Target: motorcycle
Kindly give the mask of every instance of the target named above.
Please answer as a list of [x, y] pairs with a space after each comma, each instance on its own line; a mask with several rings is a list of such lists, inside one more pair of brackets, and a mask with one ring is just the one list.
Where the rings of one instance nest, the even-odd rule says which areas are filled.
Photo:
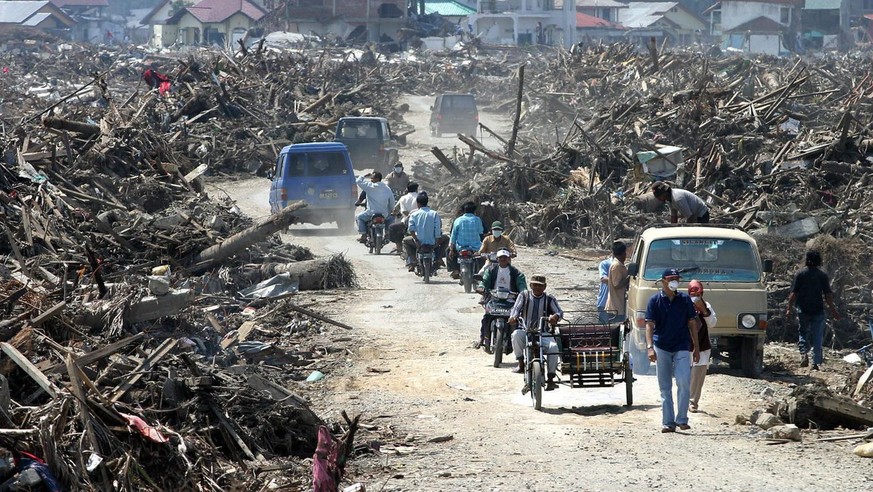
[[431, 276], [435, 274], [434, 262], [435, 254], [435, 245], [418, 244], [417, 252], [416, 254], [417, 260], [415, 274], [423, 277], [425, 283], [430, 283]]
[[494, 358], [493, 367], [500, 367], [504, 355], [512, 353], [511, 336], [512, 329], [508, 322], [510, 316], [510, 312], [516, 300], [518, 294], [503, 289], [489, 291], [484, 306], [486, 315], [492, 316], [489, 327], [490, 339], [490, 344], [486, 345], [486, 352], [493, 354]]
[[381, 214], [375, 214], [367, 224], [367, 239], [366, 244], [369, 249], [369, 253], [379, 255], [387, 239], [386, 236], [386, 224], [385, 217]]
[[471, 293], [473, 289], [474, 274], [478, 271], [478, 261], [480, 257], [477, 251], [468, 249], [464, 249], [458, 252], [458, 262], [460, 270], [460, 277], [465, 293]]

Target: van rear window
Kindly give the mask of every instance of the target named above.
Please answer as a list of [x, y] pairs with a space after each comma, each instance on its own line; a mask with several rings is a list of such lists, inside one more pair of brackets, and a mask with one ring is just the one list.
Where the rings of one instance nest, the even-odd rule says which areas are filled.
[[754, 251], [752, 244], [746, 241], [729, 239], [693, 238], [655, 240], [651, 243], [646, 257], [643, 278], [647, 280], [659, 280], [665, 269], [674, 268], [679, 270], [685, 280], [694, 278], [702, 281], [737, 282], [758, 282], [762, 276], [757, 256]]
[[289, 154], [288, 161], [288, 176], [293, 177], [315, 177], [345, 175], [349, 173], [344, 154], [340, 152], [309, 152], [307, 153], [296, 153]]
[[380, 123], [377, 121], [344, 121], [340, 123], [338, 130], [338, 137], [345, 139], [354, 139], [358, 138], [363, 139], [378, 139]]
[[443, 109], [475, 109], [475, 104], [473, 96], [444, 96], [443, 103]]

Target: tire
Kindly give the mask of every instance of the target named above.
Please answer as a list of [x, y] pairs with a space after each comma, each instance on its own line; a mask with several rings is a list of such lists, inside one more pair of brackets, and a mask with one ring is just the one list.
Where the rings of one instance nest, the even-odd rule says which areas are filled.
[[530, 377], [531, 391], [531, 396], [533, 400], [534, 409], [541, 412], [542, 406], [542, 395], [544, 383], [544, 376], [541, 362], [535, 361], [531, 363]]
[[629, 348], [629, 354], [633, 361], [632, 373], [636, 375], [646, 375], [649, 373], [651, 362], [649, 361], [647, 353], [637, 349], [632, 339], [628, 342]]
[[757, 344], [758, 340], [757, 337], [743, 337], [741, 345], [741, 368], [744, 376], [755, 379], [759, 378], [763, 371], [763, 349], [758, 351]]
[[503, 357], [503, 350], [505, 342], [504, 324], [504, 320], [500, 319], [492, 320], [491, 328], [492, 326], [492, 347], [494, 358], [493, 367], [498, 368], [501, 366]]
[[629, 354], [625, 352], [624, 375], [624, 380], [626, 392], [626, 407], [633, 407], [633, 380], [634, 382], [633, 372], [630, 367]]
[[462, 273], [462, 280], [464, 288], [465, 293], [472, 293], [472, 269], [469, 269]]
[[421, 268], [424, 281], [427, 285], [430, 283], [431, 271], [431, 267], [432, 263], [431, 260], [425, 259], [421, 263]]

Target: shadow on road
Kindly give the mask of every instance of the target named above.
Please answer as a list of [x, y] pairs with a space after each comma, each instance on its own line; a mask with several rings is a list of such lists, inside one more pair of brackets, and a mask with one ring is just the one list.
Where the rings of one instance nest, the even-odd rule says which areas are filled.
[[285, 232], [292, 236], [306, 237], [339, 236], [352, 236], [352, 234], [348, 232], [343, 232], [334, 226], [322, 226], [318, 227], [312, 226], [292, 226]]
[[603, 404], [583, 407], [573, 407], [543, 408], [542, 412], [547, 414], [558, 415], [572, 413], [580, 415], [589, 416], [604, 415], [608, 414], [615, 415], [622, 414], [629, 411], [646, 411], [654, 409], [659, 409], [661, 405], [635, 405], [632, 407], [627, 407], [623, 405]]

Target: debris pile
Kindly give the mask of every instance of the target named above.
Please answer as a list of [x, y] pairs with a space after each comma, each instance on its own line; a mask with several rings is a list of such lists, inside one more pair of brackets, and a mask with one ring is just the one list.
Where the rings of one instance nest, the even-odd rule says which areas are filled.
[[588, 244], [605, 248], [614, 239], [631, 238], [646, 225], [667, 219], [647, 197], [649, 184], [657, 178], [695, 192], [709, 204], [713, 223], [738, 225], [760, 239], [764, 257], [776, 260], [780, 273], [773, 285], [770, 325], [775, 339], [789, 335], [779, 310], [788, 294], [791, 273], [801, 266], [805, 240], [816, 237], [846, 320], [836, 324], [837, 347], [854, 346], [870, 337], [857, 326], [870, 309], [870, 250], [865, 244], [873, 235], [873, 224], [868, 220], [873, 203], [865, 191], [873, 166], [873, 154], [869, 155], [869, 112], [873, 85], [865, 71], [867, 54], [857, 53], [806, 62], [786, 59], [729, 57], [718, 59], [687, 51], [642, 55], [625, 45], [607, 45], [556, 53], [553, 57], [524, 57], [515, 77], [494, 78], [474, 72], [464, 79], [464, 87], [488, 86], [493, 106], [506, 113], [522, 108], [511, 135], [496, 135], [505, 145], [501, 152], [486, 148], [474, 137], [459, 135], [459, 145], [469, 150], [453, 160], [434, 150], [440, 164], [420, 163], [415, 173], [440, 173], [429, 179], [448, 184], [434, 202], [440, 209], [453, 211], [466, 198], [495, 203], [514, 241], [530, 244], [547, 242], [571, 248]]
[[[305, 249], [281, 243], [275, 235], [294, 220], [294, 211], [306, 205], [299, 201], [268, 217], [254, 220], [243, 217], [233, 202], [206, 197], [202, 175], [221, 171], [254, 170], [272, 162], [281, 144], [323, 137], [337, 117], [357, 107], [372, 107], [380, 102], [369, 95], [382, 76], [351, 62], [262, 54], [233, 59], [218, 53], [172, 61], [172, 87], [149, 90], [139, 79], [148, 63], [116, 53], [90, 53], [78, 47], [43, 46], [40, 51], [5, 52], [3, 62], [14, 76], [1, 78], [4, 151], [0, 171], [0, 251], [6, 259], [0, 267], [0, 297], [5, 314], [0, 326], [0, 428], [1, 447], [44, 471], [65, 490], [260, 489], [287, 467], [278, 484], [304, 486], [310, 481], [298, 463], [287, 459], [313, 455], [322, 421], [293, 388], [317, 367], [324, 370], [322, 338], [327, 326], [350, 329], [306, 304], [305, 291], [355, 286], [355, 273], [344, 257], [315, 258]], [[92, 73], [82, 84], [66, 74]]]

